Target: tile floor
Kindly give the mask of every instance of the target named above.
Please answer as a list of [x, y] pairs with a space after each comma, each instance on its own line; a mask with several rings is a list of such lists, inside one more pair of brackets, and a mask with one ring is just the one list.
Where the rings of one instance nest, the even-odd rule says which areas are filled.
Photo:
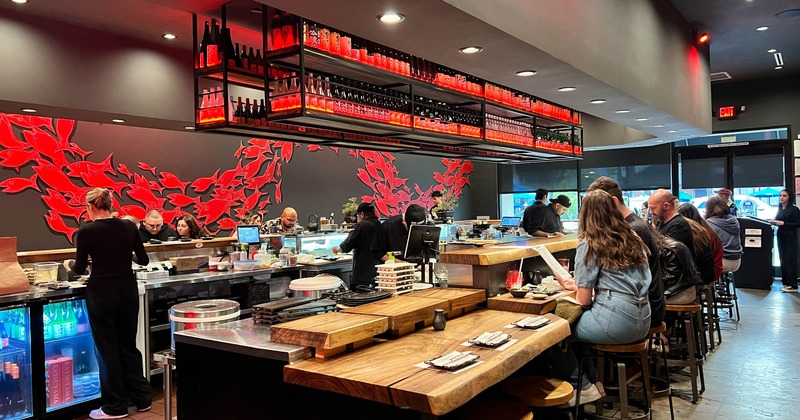
[[[727, 312], [721, 313], [721, 323], [723, 343], [708, 355], [705, 365], [706, 390], [696, 405], [689, 402], [690, 388], [686, 377], [673, 375], [673, 387], [678, 394], [673, 399], [675, 419], [727, 420], [789, 419], [798, 414], [794, 392], [800, 389], [800, 369], [796, 369], [793, 362], [800, 359], [800, 346], [797, 342], [800, 323], [800, 294], [780, 293], [780, 282], [775, 282], [771, 291], [750, 289], [738, 289], [742, 320], [737, 324], [728, 319]], [[132, 412], [128, 418], [136, 420], [156, 420], [164, 418], [164, 405], [162, 392], [159, 387], [155, 392], [153, 407], [148, 413]], [[668, 400], [663, 398], [653, 401], [652, 420], [670, 419]], [[89, 419], [86, 415], [75, 420]], [[178, 414], [175, 404], [173, 414]]]

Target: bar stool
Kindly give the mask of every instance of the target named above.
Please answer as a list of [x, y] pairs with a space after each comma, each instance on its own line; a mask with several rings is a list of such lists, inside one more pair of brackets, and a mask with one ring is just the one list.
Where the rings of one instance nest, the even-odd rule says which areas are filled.
[[716, 288], [717, 294], [715, 306], [718, 308], [723, 309], [727, 309], [729, 313], [729, 317], [738, 323], [741, 319], [738, 304], [738, 297], [735, 285], [733, 272], [723, 272], [717, 282]]
[[154, 353], [154, 359], [161, 364], [163, 371], [163, 385], [164, 407], [164, 420], [173, 420], [172, 412], [173, 412], [172, 400], [173, 392], [173, 383], [172, 372], [176, 365], [176, 360], [174, 352], [171, 349]]
[[[703, 366], [703, 358], [699, 341], [698, 314], [703, 310], [699, 303], [681, 305], [667, 304], [666, 309], [669, 316], [670, 312], [675, 318], [672, 336], [673, 340], [670, 345], [670, 356], [670, 360], [672, 366], [688, 366], [690, 370], [690, 380], [692, 391], [692, 403], [696, 403], [700, 396], [705, 390]], [[686, 350], [686, 360], [684, 360], [682, 350]], [[699, 375], [700, 381], [699, 393], [697, 381]]]
[[[650, 396], [651, 390], [649, 364], [648, 339], [643, 339], [632, 343], [624, 344], [593, 344], [589, 347], [598, 354], [583, 357], [579, 365], [578, 378], [582, 378], [582, 370], [584, 361], [593, 358], [598, 358], [598, 376], [603, 382], [606, 391], [617, 390], [620, 409], [620, 419], [641, 419], [650, 417]], [[640, 376], [644, 385], [642, 394], [644, 414], [640, 416], [630, 417], [629, 413], [630, 405], [628, 389], [629, 385]], [[616, 383], [606, 384], [604, 373], [606, 358], [610, 359], [612, 363], [616, 365]], [[638, 360], [641, 365], [641, 371], [628, 378], [625, 360]], [[594, 416], [603, 418], [603, 403], [613, 400], [613, 396], [607, 395], [596, 402]], [[580, 403], [580, 393], [577, 392], [575, 412], [575, 418], [578, 418]]]
[[572, 397], [574, 392], [574, 388], [569, 382], [553, 378], [540, 376], [519, 376], [504, 380], [501, 385], [502, 391], [516, 401], [528, 407], [535, 408], [543, 408], [559, 406], [568, 402]]
[[[667, 364], [667, 357], [666, 350], [667, 344], [661, 334], [666, 330], [666, 325], [663, 321], [660, 325], [650, 328], [648, 335], [648, 349], [651, 355], [650, 359], [652, 367], [651, 372], [657, 375], [659, 361], [663, 360], [663, 367], [664, 378], [655, 377], [651, 377], [651, 383], [654, 379], [658, 382], [664, 381], [667, 388], [663, 391], [657, 391], [653, 390], [651, 394], [651, 399], [662, 398], [666, 395], [669, 399], [669, 403], [671, 419], [674, 420], [674, 413], [672, 397], [672, 389], [669, 374], [669, 368]], [[659, 358], [658, 354], [653, 354], [655, 342], [659, 342], [661, 346], [661, 355]]]
[[494, 399], [483, 399], [479, 398], [470, 401], [452, 412], [440, 417], [441, 420], [481, 420], [490, 418], [494, 420], [533, 420], [534, 416], [530, 409], [521, 403], [513, 401]]
[[[716, 329], [719, 344], [722, 343], [721, 331], [719, 323], [719, 318], [717, 308], [715, 304], [715, 297], [716, 287], [714, 283], [698, 287], [698, 298], [703, 308], [701, 312], [701, 323], [703, 334], [703, 343], [707, 345], [704, 348], [704, 352], [713, 351], [715, 347], [714, 330]], [[705, 335], [706, 331], [708, 333], [707, 340]]]

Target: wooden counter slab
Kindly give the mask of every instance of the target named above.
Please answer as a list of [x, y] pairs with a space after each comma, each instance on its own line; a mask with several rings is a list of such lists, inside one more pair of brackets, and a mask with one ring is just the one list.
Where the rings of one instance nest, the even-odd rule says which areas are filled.
[[442, 309], [446, 310], [449, 306], [449, 301], [445, 299], [426, 298], [407, 296], [394, 297], [347, 309], [343, 313], [383, 316], [388, 317], [389, 329], [393, 335], [398, 336], [410, 333], [419, 327], [430, 325], [433, 319], [435, 309]]
[[368, 339], [370, 343], [373, 337], [388, 330], [388, 318], [380, 316], [334, 312], [331, 312], [271, 326], [270, 331], [272, 342], [314, 347], [318, 356], [327, 357], [343, 352], [348, 345], [352, 346], [365, 343]]
[[452, 288], [444, 288], [435, 287], [423, 290], [414, 292], [406, 296], [415, 297], [435, 298], [448, 299], [450, 307], [444, 311], [453, 316], [457, 316], [469, 311], [474, 310], [478, 305], [486, 300], [486, 291], [482, 289]]
[[570, 296], [574, 298], [575, 292], [565, 290], [541, 300], [535, 300], [530, 297], [518, 298], [514, 298], [509, 292], [501, 295], [489, 298], [487, 305], [489, 309], [534, 314], [541, 314], [553, 312], [556, 307], [558, 298]]
[[568, 234], [560, 237], [528, 239], [510, 243], [464, 249], [440, 254], [441, 262], [448, 263], [487, 266], [515, 261], [525, 258], [538, 256], [538, 253], [531, 248], [532, 246], [544, 244], [551, 253], [577, 248], [578, 240], [576, 234]]

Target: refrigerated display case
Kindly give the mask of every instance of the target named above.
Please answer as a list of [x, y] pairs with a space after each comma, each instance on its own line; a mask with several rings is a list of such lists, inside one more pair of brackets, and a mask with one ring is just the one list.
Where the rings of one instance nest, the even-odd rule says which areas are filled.
[[27, 306], [15, 305], [17, 306], [0, 307], [0, 362], [2, 366], [0, 370], [0, 419], [8, 420], [27, 419], [33, 416], [32, 380], [31, 367], [30, 310]]

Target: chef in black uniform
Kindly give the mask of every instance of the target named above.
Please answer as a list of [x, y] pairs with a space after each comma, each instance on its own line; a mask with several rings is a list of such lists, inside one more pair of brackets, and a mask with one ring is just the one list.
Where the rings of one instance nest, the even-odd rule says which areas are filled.
[[134, 224], [111, 216], [111, 198], [109, 190], [95, 187], [87, 193], [87, 211], [93, 222], [85, 225], [78, 230], [76, 242], [76, 258], [71, 270], [76, 274], [82, 274], [86, 271], [88, 258], [92, 257], [92, 269], [85, 292], [88, 316], [98, 353], [102, 402], [102, 407], [90, 412], [90, 419], [112, 419], [128, 417], [128, 400], [134, 403], [139, 411], [149, 410], [152, 402], [152, 389], [149, 382], [143, 377], [142, 357], [136, 346], [139, 303], [136, 279], [131, 267], [132, 256], [135, 252], [138, 264], [146, 265], [149, 261], [140, 236]]
[[333, 253], [353, 251], [353, 270], [350, 285], [351, 289], [358, 285], [370, 285], [378, 274], [375, 265], [381, 262], [375, 259], [371, 251], [371, 246], [376, 234], [382, 225], [375, 214], [374, 207], [371, 203], [361, 203], [357, 209], [357, 224], [344, 241], [338, 246], [333, 247]]
[[397, 257], [402, 258], [405, 248], [409, 231], [409, 226], [416, 223], [424, 222], [427, 217], [427, 211], [419, 205], [415, 204], [411, 204], [406, 210], [403, 216], [397, 215], [391, 217], [382, 224], [371, 247], [374, 259], [375, 258], [385, 262], [388, 258], [387, 252], [391, 252]]

